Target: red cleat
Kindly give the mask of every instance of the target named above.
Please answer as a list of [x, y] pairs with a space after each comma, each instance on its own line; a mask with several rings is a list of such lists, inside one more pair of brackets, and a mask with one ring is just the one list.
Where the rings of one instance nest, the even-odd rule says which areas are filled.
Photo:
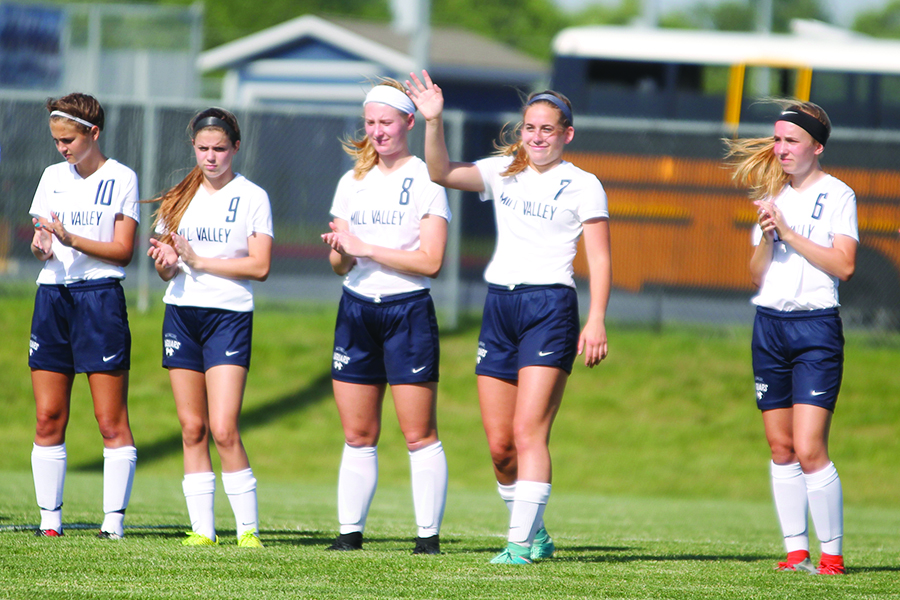
[[823, 553], [821, 557], [817, 571], [818, 574], [823, 575], [841, 575], [846, 574], [842, 555], [832, 555]]
[[789, 552], [785, 561], [779, 562], [776, 568], [779, 571], [803, 572], [812, 573], [818, 572], [810, 559], [809, 551], [804, 550]]

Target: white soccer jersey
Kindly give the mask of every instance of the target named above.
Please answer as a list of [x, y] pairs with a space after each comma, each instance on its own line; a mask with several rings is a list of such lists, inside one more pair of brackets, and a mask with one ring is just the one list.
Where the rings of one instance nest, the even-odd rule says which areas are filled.
[[[349, 231], [367, 243], [398, 250], [414, 251], [420, 249], [420, 224], [423, 217], [433, 215], [449, 221], [451, 217], [445, 189], [431, 181], [425, 163], [414, 155], [399, 169], [386, 175], [376, 167], [370, 170], [361, 181], [354, 179], [352, 170], [348, 172], [339, 180], [331, 210], [332, 216], [345, 220], [349, 226]], [[400, 272], [365, 258], [358, 258], [357, 263], [345, 277], [344, 286], [357, 293], [369, 297], [410, 292], [430, 288], [430, 277]]]
[[[785, 221], [793, 231], [823, 247], [832, 247], [835, 235], [844, 235], [859, 241], [855, 193], [847, 185], [830, 175], [826, 175], [804, 192], [798, 192], [788, 184], [776, 197], [775, 204], [783, 213]], [[814, 266], [787, 244], [776, 240], [771, 264], [765, 275], [758, 294], [752, 300], [753, 304], [783, 311], [810, 310], [839, 307], [838, 290], [839, 280]], [[761, 228], [757, 225], [753, 233], [753, 244], [759, 245], [762, 235]]]
[[[249, 255], [248, 237], [253, 233], [274, 237], [271, 210], [268, 195], [264, 190], [238, 173], [225, 187], [211, 194], [201, 185], [181, 220], [177, 233], [185, 238], [198, 256], [223, 259], [241, 258]], [[238, 312], [248, 312], [254, 310], [252, 286], [249, 280], [227, 278], [200, 271], [195, 272], [179, 259], [179, 272], [170, 282], [163, 300], [168, 304], [230, 310]]]
[[[73, 165], [64, 162], [55, 164], [45, 169], [37, 189], [29, 212], [33, 216], [50, 220], [55, 213], [67, 231], [84, 238], [111, 243], [114, 239], [116, 215], [121, 214], [138, 222], [140, 216], [137, 175], [131, 169], [112, 159], [108, 159], [98, 170], [85, 179], [80, 176]], [[78, 281], [105, 278], [125, 279], [124, 268], [106, 263], [62, 244], [52, 235], [52, 257], [46, 261], [37, 279], [37, 284], [66, 284]]]
[[485, 272], [485, 281], [499, 285], [531, 284], [536, 285], [560, 284], [575, 287], [573, 262], [585, 220], [609, 217], [605, 191], [597, 178], [566, 161], [547, 172], [540, 173], [530, 167], [515, 175], [504, 177], [500, 175], [511, 162], [511, 157], [491, 157], [475, 162], [484, 181], [485, 191], [480, 194], [482, 201], [493, 200], [497, 229], [497, 241], [494, 254]]

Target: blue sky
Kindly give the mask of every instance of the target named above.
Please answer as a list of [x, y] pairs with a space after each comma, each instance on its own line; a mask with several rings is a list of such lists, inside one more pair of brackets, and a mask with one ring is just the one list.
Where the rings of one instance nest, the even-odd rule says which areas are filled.
[[[849, 26], [852, 22], [856, 13], [861, 10], [868, 10], [885, 6], [889, 0], [821, 0], [822, 4], [830, 11], [836, 24], [840, 25]], [[686, 8], [699, 3], [714, 4], [718, 0], [657, 0], [660, 12], [664, 13]], [[601, 3], [615, 5], [619, 4], [620, 0], [552, 0], [558, 5], [564, 8], [576, 10], [590, 4]]]

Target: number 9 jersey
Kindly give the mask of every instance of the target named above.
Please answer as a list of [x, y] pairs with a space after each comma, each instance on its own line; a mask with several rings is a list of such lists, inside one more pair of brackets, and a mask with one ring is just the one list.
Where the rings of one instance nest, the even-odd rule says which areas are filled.
[[[177, 233], [186, 239], [198, 256], [223, 259], [241, 258], [249, 255], [248, 238], [254, 233], [274, 237], [272, 215], [268, 195], [263, 189], [239, 174], [226, 185], [211, 195], [201, 184], [181, 220]], [[249, 313], [254, 308], [251, 282], [247, 280], [226, 278], [200, 271], [194, 271], [179, 259], [179, 272], [170, 282], [163, 300], [166, 304], [220, 309]]]
[[[342, 176], [337, 187], [331, 211], [332, 216], [348, 222], [349, 231], [367, 243], [393, 249], [414, 251], [420, 248], [420, 221], [428, 214], [450, 221], [451, 216], [444, 188], [431, 181], [424, 161], [413, 155], [401, 168], [385, 176], [376, 165], [360, 180], [353, 179], [353, 170]], [[396, 271], [365, 258], [358, 258], [357, 263], [346, 276], [344, 286], [357, 293], [367, 297], [404, 293], [430, 288], [429, 277]]]
[[[50, 221], [54, 213], [67, 231], [84, 238], [102, 242], [113, 242], [116, 215], [121, 214], [139, 223], [138, 182], [135, 172], [113, 159], [107, 159], [103, 165], [86, 179], [80, 176], [73, 165], [64, 162], [51, 165], [45, 169], [37, 189], [29, 212], [34, 217], [40, 217]], [[79, 281], [106, 278], [124, 279], [126, 273], [122, 267], [109, 264], [61, 244], [55, 236], [51, 236], [53, 256], [45, 262], [37, 280], [38, 284], [67, 284]]]

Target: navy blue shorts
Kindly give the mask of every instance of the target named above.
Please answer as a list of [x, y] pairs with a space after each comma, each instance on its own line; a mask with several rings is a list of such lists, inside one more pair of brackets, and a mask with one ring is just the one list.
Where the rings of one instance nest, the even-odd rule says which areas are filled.
[[779, 408], [788, 408], [796, 404], [811, 404], [834, 411], [842, 379], [844, 338], [838, 308], [795, 312], [779, 311], [757, 306], [752, 339], [752, 357], [758, 408], [763, 411]]
[[580, 330], [577, 296], [575, 289], [564, 285], [520, 285], [512, 288], [490, 284], [486, 299], [476, 361], [476, 374], [517, 381], [519, 369], [530, 366], [546, 366], [558, 368], [571, 373], [576, 354]]
[[428, 290], [385, 296], [378, 301], [357, 294], [345, 288], [341, 298], [336, 322], [334, 348], [332, 360], [332, 378], [338, 381], [362, 384], [404, 384], [437, 382], [439, 375], [439, 344], [438, 327], [433, 302]]
[[39, 285], [36, 293], [30, 340], [29, 365], [31, 369], [67, 373], [83, 373], [104, 372], [130, 369], [131, 337], [124, 294], [119, 279], [104, 278], [63, 285]]
[[212, 367], [222, 365], [235, 365], [249, 368], [251, 356], [252, 324], [253, 313], [199, 307], [167, 305], [163, 325], [163, 367], [171, 369], [187, 369], [200, 372], [205, 372]]

